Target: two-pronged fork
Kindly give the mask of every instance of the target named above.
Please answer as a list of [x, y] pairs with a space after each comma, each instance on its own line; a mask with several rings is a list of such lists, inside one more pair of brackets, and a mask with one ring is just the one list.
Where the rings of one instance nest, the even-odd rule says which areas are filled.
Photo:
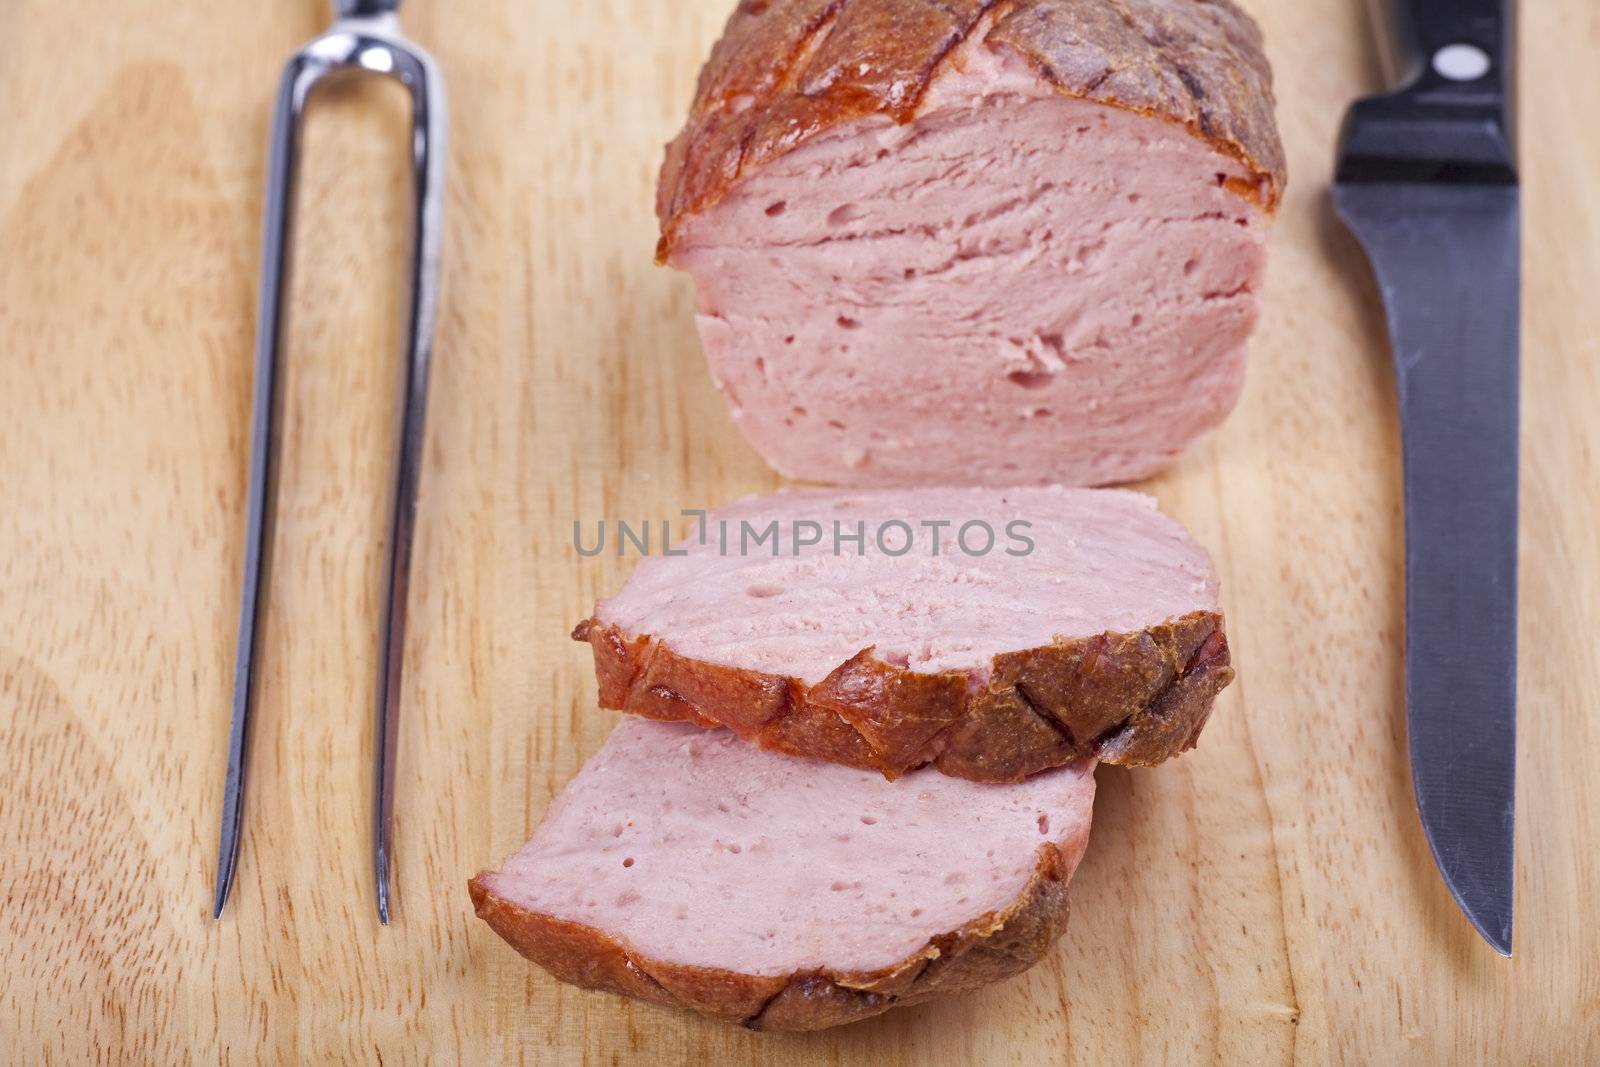
[[446, 110], [442, 80], [432, 59], [401, 34], [397, 16], [398, 0], [334, 0], [335, 24], [292, 56], [282, 75], [271, 131], [258, 310], [246, 540], [230, 741], [213, 910], [220, 917], [232, 884], [238, 857], [260, 626], [265, 606], [264, 585], [274, 506], [279, 375], [301, 125], [306, 105], [315, 87], [329, 77], [377, 73], [397, 80], [409, 90], [412, 99], [413, 237], [408, 275], [409, 297], [398, 452], [387, 547], [376, 697], [376, 741], [373, 830], [376, 897], [380, 922], [388, 923], [390, 911], [390, 866], [398, 712], [409, 569], [422, 447], [425, 404], [436, 313], [438, 268], [444, 192]]

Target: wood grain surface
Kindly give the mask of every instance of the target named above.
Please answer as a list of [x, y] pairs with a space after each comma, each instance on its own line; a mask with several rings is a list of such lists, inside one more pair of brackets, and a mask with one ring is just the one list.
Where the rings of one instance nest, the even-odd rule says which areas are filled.
[[1341, 106], [1377, 82], [1365, 13], [1354, 0], [1253, 0], [1275, 65], [1291, 169], [1246, 396], [1225, 429], [1150, 487], [1217, 557], [1239, 670], [1197, 752], [1150, 772], [1103, 768], [1096, 826], [1066, 940], [1033, 972], [987, 991], [817, 1036], [759, 1035], [557, 984], [519, 959], [471, 915], [464, 879], [516, 847], [613, 721], [596, 707], [588, 654], [565, 635], [632, 562], [575, 555], [573, 520], [657, 518], [778, 484], [732, 428], [701, 364], [685, 279], [652, 266], [651, 180], [730, 0], [605, 0], [584, 4], [416, 0], [405, 19], [448, 74], [454, 115], [443, 310], [424, 470], [399, 765], [398, 922], [381, 930], [373, 915], [368, 834], [374, 643], [405, 200], [404, 100], [378, 86], [330, 92], [310, 124], [290, 347], [280, 517], [241, 878], [222, 922], [209, 915], [233, 654], [264, 144], [277, 65], [327, 17], [321, 3], [2, 2], [0, 19], [0, 1062], [1016, 1063], [1600, 1063], [1600, 381], [1599, 12], [1590, 0], [1523, 4], [1526, 278], [1517, 957], [1501, 961], [1470, 931], [1435, 874], [1411, 804], [1402, 722], [1399, 490], [1394, 400], [1375, 289], [1325, 194]]

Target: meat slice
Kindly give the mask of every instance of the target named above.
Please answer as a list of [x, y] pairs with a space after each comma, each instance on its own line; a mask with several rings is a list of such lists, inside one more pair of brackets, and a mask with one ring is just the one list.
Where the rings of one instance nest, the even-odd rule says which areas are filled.
[[1019, 972], [1034, 964], [1060, 936], [1067, 918], [1066, 884], [1087, 844], [1094, 787], [1091, 762], [1079, 762], [1010, 786], [980, 786], [925, 771], [894, 784], [870, 772], [758, 751], [723, 731], [702, 731], [686, 725], [625, 720], [553, 804], [532, 839], [496, 872], [481, 872], [469, 885], [478, 914], [517, 950], [562, 981], [680, 1007], [759, 1029], [802, 1030], [837, 1025], [939, 994], [967, 990]]
[[674, 551], [642, 559], [618, 595], [601, 602], [572, 635], [593, 647], [601, 705], [657, 719], [726, 727], [765, 748], [881, 771], [891, 777], [929, 763], [949, 775], [980, 781], [1009, 781], [1084, 757], [1137, 766], [1157, 763], [1194, 745], [1217, 693], [1233, 678], [1214, 573], [1206, 552], [1146, 496], [1125, 490], [1020, 487], [1011, 489], [795, 490], [736, 502], [710, 514]]
[[1255, 24], [1228, 0], [1026, 0], [932, 4], [917, 0], [779, 0], [740, 4], [705, 67], [686, 127], [669, 148], [659, 181], [660, 257], [691, 275], [698, 293], [698, 327], [711, 372], [741, 432], [774, 468], [791, 478], [842, 485], [1112, 483], [1149, 476], [1222, 421], [1242, 390], [1246, 339], [1255, 323], [1269, 221], [1285, 180], [1268, 70]]

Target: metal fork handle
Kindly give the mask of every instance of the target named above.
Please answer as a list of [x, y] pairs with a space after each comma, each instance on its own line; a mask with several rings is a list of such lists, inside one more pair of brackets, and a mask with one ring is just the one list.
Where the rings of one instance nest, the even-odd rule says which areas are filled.
[[373, 835], [375, 881], [380, 922], [389, 920], [395, 761], [407, 597], [423, 439], [427, 387], [436, 315], [446, 151], [446, 106], [443, 83], [431, 58], [401, 35], [392, 19], [375, 18], [396, 10], [399, 0], [337, 0], [334, 6], [342, 21], [298, 52], [287, 65], [280, 82], [270, 136], [257, 329], [245, 548], [228, 761], [213, 912], [221, 916], [237, 866], [266, 577], [276, 495], [280, 374], [302, 118], [313, 88], [326, 77], [356, 70], [379, 73], [403, 83], [412, 97], [413, 235], [407, 279], [409, 290], [396, 463], [387, 545], [377, 681]]
[[333, 0], [332, 6], [336, 19], [341, 19], [371, 17], [386, 14], [397, 13], [401, 0]]

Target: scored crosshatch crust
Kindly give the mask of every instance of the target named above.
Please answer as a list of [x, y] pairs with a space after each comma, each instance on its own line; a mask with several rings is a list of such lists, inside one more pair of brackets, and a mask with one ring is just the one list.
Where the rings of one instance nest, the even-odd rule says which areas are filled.
[[1247, 167], [1255, 182], [1230, 181], [1230, 188], [1273, 212], [1286, 182], [1286, 161], [1273, 116], [1272, 78], [1257, 25], [1230, 0], [741, 0], [702, 70], [686, 125], [667, 147], [657, 186], [658, 260], [667, 260], [681, 221], [716, 204], [746, 173], [845, 122], [881, 113], [903, 123], [912, 120], [944, 58], [983, 24], [984, 44], [1016, 53], [1059, 93], [1170, 121]]
[[725, 728], [765, 749], [879, 771], [892, 779], [926, 763], [951, 776], [982, 782], [1008, 782], [1082, 758], [1147, 767], [1193, 747], [1219, 692], [1234, 678], [1221, 614], [1197, 610], [1136, 632], [1057, 639], [1047, 646], [994, 655], [985, 679], [966, 669], [925, 674], [882, 661], [866, 647], [813, 686], [800, 680], [681, 656], [660, 636], [631, 634], [593, 618], [580, 622], [571, 637], [592, 646], [601, 705], [654, 719]]
[[601, 929], [523, 908], [492, 890], [489, 871], [480, 873], [468, 883], [476, 914], [522, 955], [564, 982], [694, 1011], [756, 1030], [815, 1030], [855, 1021], [941, 994], [965, 992], [1020, 973], [1039, 961], [1064, 932], [1069, 912], [1067, 883], [1087, 844], [1088, 821], [1065, 843], [1040, 845], [1035, 870], [1022, 892], [1006, 907], [980, 915], [955, 930], [932, 937], [924, 947], [892, 965], [869, 971], [837, 971], [825, 967], [775, 976], [758, 976], [731, 970], [677, 964], [641, 955]]

